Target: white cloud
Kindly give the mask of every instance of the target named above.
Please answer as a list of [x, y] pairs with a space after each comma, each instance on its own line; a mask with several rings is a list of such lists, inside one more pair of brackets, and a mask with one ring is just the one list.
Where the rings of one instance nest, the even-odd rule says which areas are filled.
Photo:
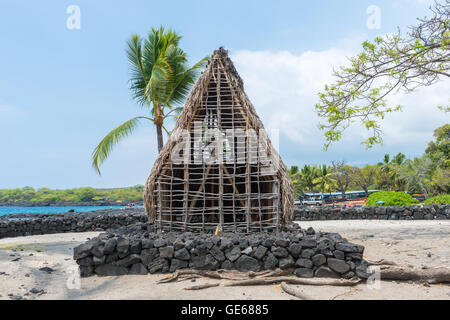
[[[317, 127], [320, 120], [315, 113], [314, 106], [318, 102], [317, 93], [323, 90], [324, 85], [333, 82], [332, 70], [347, 63], [347, 57], [354, 55], [354, 49], [332, 48], [320, 52], [308, 51], [297, 55], [287, 51], [237, 51], [230, 55], [244, 81], [245, 89], [267, 129], [272, 128], [280, 130], [280, 138], [290, 140], [289, 149], [280, 150], [282, 154], [288, 158], [298, 158], [300, 154], [313, 154], [317, 157], [334, 158], [350, 152], [354, 155], [351, 160], [357, 161], [356, 157], [367, 158], [365, 147], [360, 144], [368, 135], [367, 131], [357, 124], [347, 130], [342, 141], [338, 143], [326, 154], [320, 152], [324, 141], [323, 134]], [[426, 143], [432, 139], [433, 130], [449, 120], [444, 113], [437, 111], [436, 106], [449, 104], [450, 81], [446, 81], [411, 94], [398, 94], [390, 99], [393, 105], [400, 104], [405, 106], [404, 112], [390, 115], [382, 122], [385, 144], [377, 149], [380, 154], [388, 150], [397, 150], [412, 155], [418, 155], [423, 152]]]
[[19, 110], [18, 108], [7, 105], [0, 105], [0, 113], [3, 115], [8, 115], [15, 114], [19, 112]]
[[392, 7], [395, 8], [403, 8], [407, 6], [416, 5], [418, 5], [423, 6], [428, 8], [429, 7], [435, 3], [435, 0], [395, 0], [391, 2]]
[[28, 110], [27, 110], [13, 106], [6, 104], [0, 104], [0, 120], [12, 117], [15, 117], [27, 115], [29, 113]]
[[235, 63], [237, 69], [244, 81], [245, 88], [254, 105], [268, 128], [275, 128], [287, 135], [293, 140], [300, 143], [308, 143], [317, 125], [318, 120], [314, 112], [314, 106], [317, 92], [323, 89], [324, 84], [330, 81], [333, 66], [338, 66], [346, 61], [346, 53], [338, 49], [331, 49], [326, 51], [318, 52], [309, 51], [298, 55], [293, 54], [287, 51], [275, 52], [262, 51], [258, 52], [244, 51], [238, 51], [232, 55], [232, 59]]

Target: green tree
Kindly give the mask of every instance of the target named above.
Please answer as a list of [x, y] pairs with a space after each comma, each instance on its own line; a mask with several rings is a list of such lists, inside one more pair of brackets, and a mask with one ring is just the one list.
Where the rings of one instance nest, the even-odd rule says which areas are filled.
[[340, 193], [341, 191], [342, 198], [345, 199], [346, 197], [346, 193], [352, 181], [352, 178], [355, 174], [355, 168], [347, 165], [346, 166], [345, 161], [332, 161], [332, 171], [334, 179], [336, 182], [336, 186]]
[[450, 124], [446, 124], [438, 128], [434, 132], [434, 136], [436, 140], [429, 143], [425, 153], [429, 155], [434, 162], [438, 164], [438, 167], [445, 169], [450, 169]]
[[181, 38], [176, 32], [160, 27], [151, 31], [146, 39], [142, 39], [137, 35], [133, 35], [127, 44], [127, 54], [131, 69], [130, 88], [134, 99], [148, 110], [148, 115], [135, 117], [123, 123], [107, 134], [94, 150], [92, 157], [92, 165], [100, 175], [101, 165], [109, 155], [112, 149], [119, 141], [133, 132], [141, 120], [151, 121], [156, 127], [159, 153], [163, 146], [163, 129], [169, 134], [164, 124], [166, 119], [170, 117], [176, 117], [182, 107], [176, 107], [182, 104], [199, 74], [207, 62], [207, 58], [202, 59], [191, 67], [187, 65], [187, 55], [178, 45]]
[[433, 175], [435, 170], [435, 166], [433, 162], [429, 156], [425, 155], [420, 158], [417, 157], [412, 160], [407, 160], [401, 170], [400, 173], [401, 176], [405, 181], [406, 190], [410, 192], [423, 192], [426, 198], [428, 198], [433, 195], [435, 191], [435, 187], [432, 182], [433, 182]]
[[319, 190], [322, 194], [327, 193], [331, 193], [332, 191], [336, 186], [336, 180], [334, 179], [334, 175], [330, 167], [325, 164], [324, 164], [320, 167], [319, 167], [317, 179], [316, 177], [313, 182], [318, 184]]
[[309, 191], [311, 192], [318, 191], [314, 188], [319, 184], [316, 180], [316, 179], [319, 175], [319, 169], [315, 166], [306, 165], [301, 169], [300, 174], [300, 176], [302, 181], [302, 185], [304, 186], [305, 191]]
[[293, 166], [289, 169], [289, 173], [291, 176], [297, 174], [299, 171], [299, 167], [297, 166]]
[[401, 168], [405, 161], [406, 157], [403, 153], [399, 152], [398, 154], [394, 156], [391, 162], [391, 178], [393, 186], [394, 189], [398, 191], [404, 191], [405, 183], [400, 174], [400, 172]]
[[379, 172], [378, 176], [379, 180], [379, 186], [381, 189], [394, 190], [403, 190], [405, 186], [405, 182], [400, 174], [400, 170], [404, 163], [406, 156], [400, 152], [394, 156], [391, 161], [389, 154], [386, 154], [383, 159], [383, 161], [378, 163], [379, 168]]
[[[323, 92], [319, 93], [319, 102], [316, 106], [316, 111], [319, 116], [325, 119], [325, 123], [320, 124], [320, 128], [325, 130], [325, 150], [332, 143], [338, 141], [342, 136], [343, 131], [354, 122], [360, 122], [371, 134], [364, 142], [367, 148], [382, 142], [382, 131], [379, 123], [387, 114], [401, 110], [403, 106], [387, 104], [387, 97], [399, 91], [411, 92], [420, 87], [433, 85], [440, 80], [450, 78], [450, 0], [443, 0], [435, 3], [432, 9], [433, 16], [426, 18], [418, 19], [418, 25], [411, 28], [410, 32], [405, 36], [399, 31], [395, 34], [389, 34], [383, 37], [378, 37], [372, 42], [367, 41], [363, 43], [363, 51], [358, 55], [350, 59], [350, 66], [343, 67], [333, 73], [336, 79], [335, 83], [326, 86]], [[449, 111], [448, 106], [441, 109]]]
[[379, 168], [380, 167], [376, 166], [367, 165], [362, 168], [355, 167], [354, 171], [355, 175], [354, 182], [356, 185], [364, 190], [366, 198], [369, 196], [369, 188], [375, 183], [376, 179], [379, 169]]
[[293, 185], [295, 197], [297, 197], [301, 194], [302, 194], [304, 186], [303, 187], [303, 182], [301, 179], [301, 175], [300, 175], [298, 166], [291, 166], [293, 167], [289, 168], [289, 174]]
[[84, 188], [79, 188], [76, 193], [78, 197], [78, 200], [82, 202], [91, 201], [92, 201], [96, 194], [96, 190], [94, 188], [88, 187], [82, 187]]

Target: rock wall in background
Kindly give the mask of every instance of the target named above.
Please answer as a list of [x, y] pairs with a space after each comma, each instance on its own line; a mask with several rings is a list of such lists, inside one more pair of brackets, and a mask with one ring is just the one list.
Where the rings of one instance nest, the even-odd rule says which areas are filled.
[[446, 220], [450, 219], [450, 204], [445, 205], [436, 205], [393, 207], [353, 207], [343, 208], [339, 207], [333, 208], [329, 206], [295, 206], [294, 213], [294, 220], [301, 221], [326, 220], [353, 220], [357, 219], [368, 220]]
[[119, 209], [117, 210], [103, 210], [81, 213], [43, 214], [16, 214], [0, 216], [0, 238], [22, 236], [46, 234], [72, 232], [103, 231], [112, 228], [116, 228], [140, 222], [146, 222], [148, 219], [143, 208]]
[[[143, 208], [127, 208], [125, 209], [115, 209], [103, 210], [81, 213], [43, 214], [16, 214], [0, 216], [0, 238], [22, 236], [71, 232], [102, 231], [112, 228], [112, 229], [140, 222], [147, 222], [147, 216]], [[429, 205], [427, 206], [391, 207], [361, 207], [341, 208], [296, 206], [294, 212], [294, 220], [301, 221], [326, 220], [340, 220], [363, 219], [386, 220], [445, 220], [450, 219], [450, 205]]]

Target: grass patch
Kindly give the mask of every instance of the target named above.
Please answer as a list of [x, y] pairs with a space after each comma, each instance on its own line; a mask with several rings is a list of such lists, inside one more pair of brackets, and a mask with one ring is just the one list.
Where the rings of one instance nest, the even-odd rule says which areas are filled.
[[13, 250], [26, 251], [30, 251], [43, 252], [45, 249], [45, 247], [41, 246], [31, 245], [21, 244], [12, 243], [8, 244], [0, 244], [0, 250]]

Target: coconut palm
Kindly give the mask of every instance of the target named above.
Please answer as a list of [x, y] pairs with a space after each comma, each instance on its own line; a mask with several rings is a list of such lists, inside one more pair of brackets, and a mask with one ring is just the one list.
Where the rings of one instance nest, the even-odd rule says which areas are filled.
[[379, 162], [378, 165], [380, 168], [379, 174], [380, 182], [380, 186], [385, 189], [392, 190], [393, 186], [393, 166], [390, 160], [390, 158], [389, 154], [385, 154], [384, 159], [383, 157], [383, 162]]
[[131, 72], [130, 83], [133, 98], [148, 111], [147, 115], [135, 117], [123, 123], [111, 131], [105, 136], [94, 150], [92, 157], [92, 164], [99, 174], [101, 165], [109, 155], [113, 148], [120, 140], [133, 132], [142, 119], [150, 121], [156, 126], [158, 147], [159, 153], [163, 146], [163, 130], [169, 134], [164, 122], [170, 117], [176, 117], [181, 110], [182, 104], [199, 74], [206, 64], [207, 57], [196, 63], [192, 67], [188, 67], [186, 53], [178, 45], [181, 36], [171, 30], [166, 30], [162, 27], [151, 31], [146, 39], [142, 39], [137, 35], [133, 35], [127, 43], [127, 54]]
[[301, 179], [306, 190], [309, 190], [310, 192], [314, 192], [316, 187], [319, 183], [315, 181], [319, 174], [319, 168], [315, 166], [306, 165], [300, 170]]
[[322, 166], [318, 168], [317, 173], [318, 177], [313, 180], [314, 181], [312, 182], [317, 184], [322, 194], [329, 192], [331, 193], [332, 189], [336, 187], [336, 182], [334, 178], [334, 174], [331, 169], [331, 168], [324, 164]]

